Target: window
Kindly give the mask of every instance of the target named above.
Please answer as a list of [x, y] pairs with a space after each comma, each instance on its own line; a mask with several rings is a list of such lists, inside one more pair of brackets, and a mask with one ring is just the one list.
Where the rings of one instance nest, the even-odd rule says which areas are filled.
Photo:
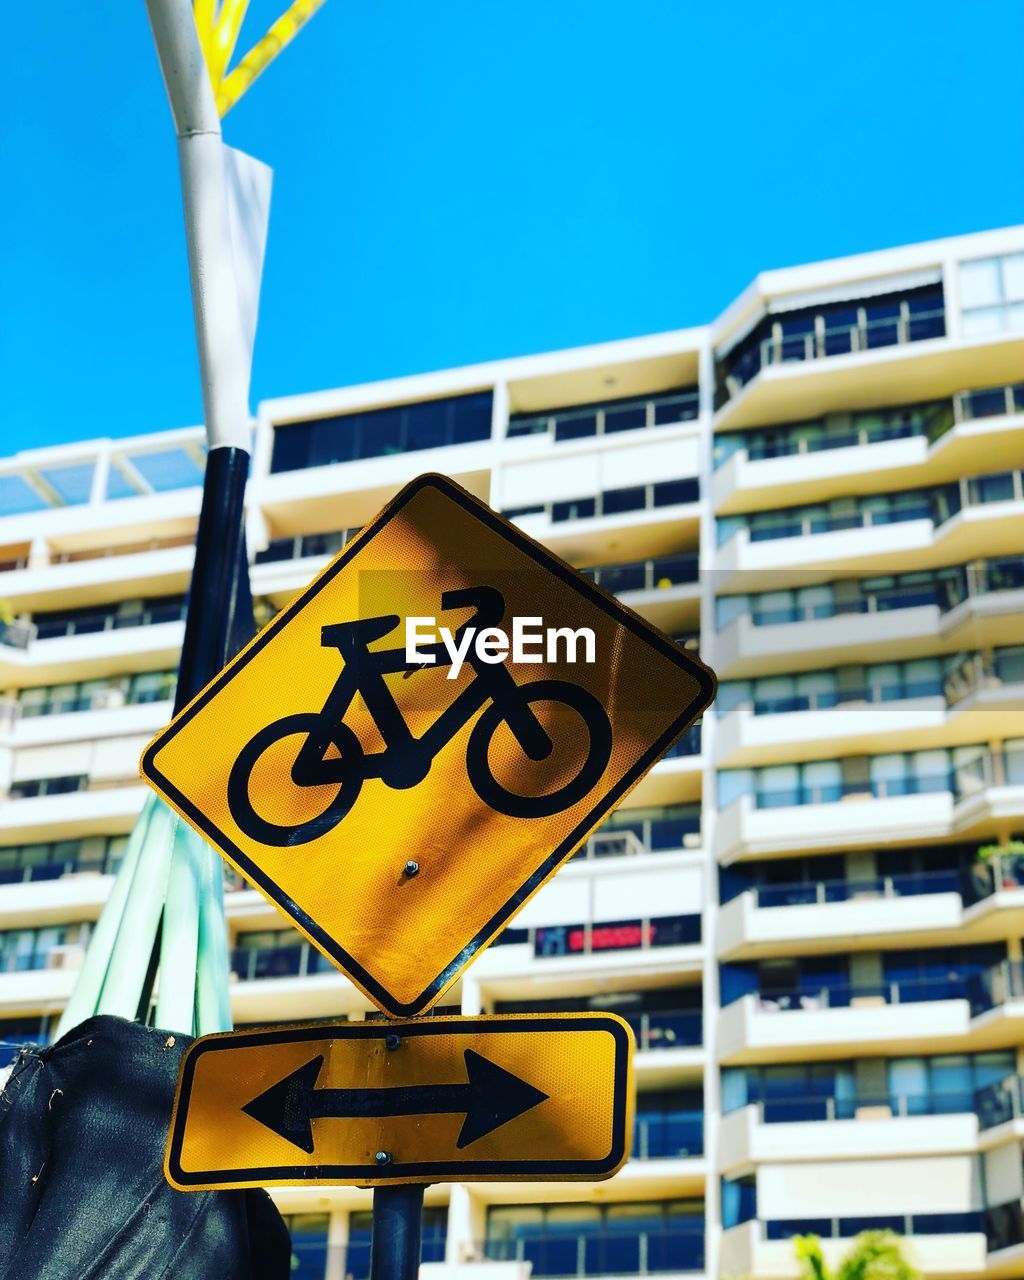
[[960, 287], [963, 329], [965, 336], [971, 337], [1024, 327], [1024, 252], [998, 257], [968, 261], [960, 265]]
[[327, 1265], [329, 1218], [326, 1214], [310, 1215], [285, 1215], [284, 1220], [290, 1236], [292, 1249], [290, 1280], [324, 1280]]
[[902, 1101], [908, 1114], [940, 1114], [974, 1110], [974, 1095], [977, 1090], [998, 1082], [1015, 1073], [1015, 1054], [1011, 1051], [947, 1055], [893, 1059], [887, 1064], [889, 1093]]
[[28, 780], [12, 783], [9, 792], [9, 799], [28, 799], [72, 793], [85, 789], [89, 779], [83, 775], [71, 776]]
[[699, 394], [695, 386], [639, 400], [633, 399], [601, 402], [537, 413], [511, 415], [508, 427], [509, 438], [540, 434], [550, 435], [556, 443], [655, 426], [676, 424], [695, 419], [699, 411]]
[[616, 1275], [703, 1270], [704, 1205], [702, 1199], [597, 1205], [589, 1204], [497, 1205], [488, 1208], [486, 1254], [489, 1260], [531, 1262], [534, 1276]]
[[492, 393], [488, 391], [432, 401], [383, 408], [276, 426], [270, 471], [276, 473], [488, 439], [491, 433]]
[[[46, 967], [49, 954], [54, 947], [64, 944], [69, 933], [76, 926], [62, 925], [32, 929], [19, 929], [0, 932], [0, 972], [19, 972], [36, 970]], [[78, 926], [87, 932], [88, 926]]]

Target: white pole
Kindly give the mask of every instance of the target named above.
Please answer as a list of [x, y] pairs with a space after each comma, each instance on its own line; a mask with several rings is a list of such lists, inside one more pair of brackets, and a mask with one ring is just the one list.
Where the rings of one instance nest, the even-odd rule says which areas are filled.
[[195, 24], [191, 0], [145, 0], [177, 132], [188, 252], [206, 429], [210, 449], [228, 446], [250, 451], [250, 425], [248, 404], [249, 360], [241, 319], [232, 248], [220, 118]]

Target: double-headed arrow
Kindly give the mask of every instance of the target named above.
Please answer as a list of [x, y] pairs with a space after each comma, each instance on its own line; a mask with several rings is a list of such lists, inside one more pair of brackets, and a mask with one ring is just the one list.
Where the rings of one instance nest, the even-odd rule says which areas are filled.
[[324, 1059], [319, 1055], [265, 1091], [242, 1108], [247, 1115], [307, 1153], [314, 1153], [313, 1118], [361, 1118], [456, 1113], [466, 1113], [456, 1146], [460, 1150], [546, 1100], [546, 1094], [472, 1050], [465, 1049], [464, 1056], [468, 1080], [463, 1084], [442, 1084], [366, 1089], [315, 1088]]

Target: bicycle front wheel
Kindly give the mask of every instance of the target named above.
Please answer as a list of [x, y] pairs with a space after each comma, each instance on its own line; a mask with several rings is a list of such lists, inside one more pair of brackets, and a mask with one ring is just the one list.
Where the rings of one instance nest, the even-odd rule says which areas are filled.
[[513, 791], [498, 781], [492, 769], [489, 754], [493, 737], [500, 727], [508, 723], [499, 705], [492, 703], [477, 720], [467, 745], [467, 770], [471, 783], [480, 798], [494, 810], [520, 819], [551, 816], [567, 809], [584, 797], [596, 784], [606, 769], [611, 754], [612, 732], [606, 712], [597, 698], [581, 687], [564, 681], [542, 680], [518, 687], [517, 698], [524, 704], [547, 703], [571, 708], [582, 720], [586, 730], [587, 744], [578, 770], [570, 779], [554, 790], [538, 795], [524, 795]]

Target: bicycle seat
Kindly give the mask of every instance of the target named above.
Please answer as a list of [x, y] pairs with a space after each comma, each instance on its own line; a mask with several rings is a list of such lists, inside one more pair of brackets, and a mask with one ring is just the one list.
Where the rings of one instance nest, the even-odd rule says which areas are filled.
[[397, 627], [401, 620], [399, 615], [392, 614], [328, 625], [321, 628], [321, 646], [327, 647], [345, 648], [354, 642], [365, 646], [387, 635]]

